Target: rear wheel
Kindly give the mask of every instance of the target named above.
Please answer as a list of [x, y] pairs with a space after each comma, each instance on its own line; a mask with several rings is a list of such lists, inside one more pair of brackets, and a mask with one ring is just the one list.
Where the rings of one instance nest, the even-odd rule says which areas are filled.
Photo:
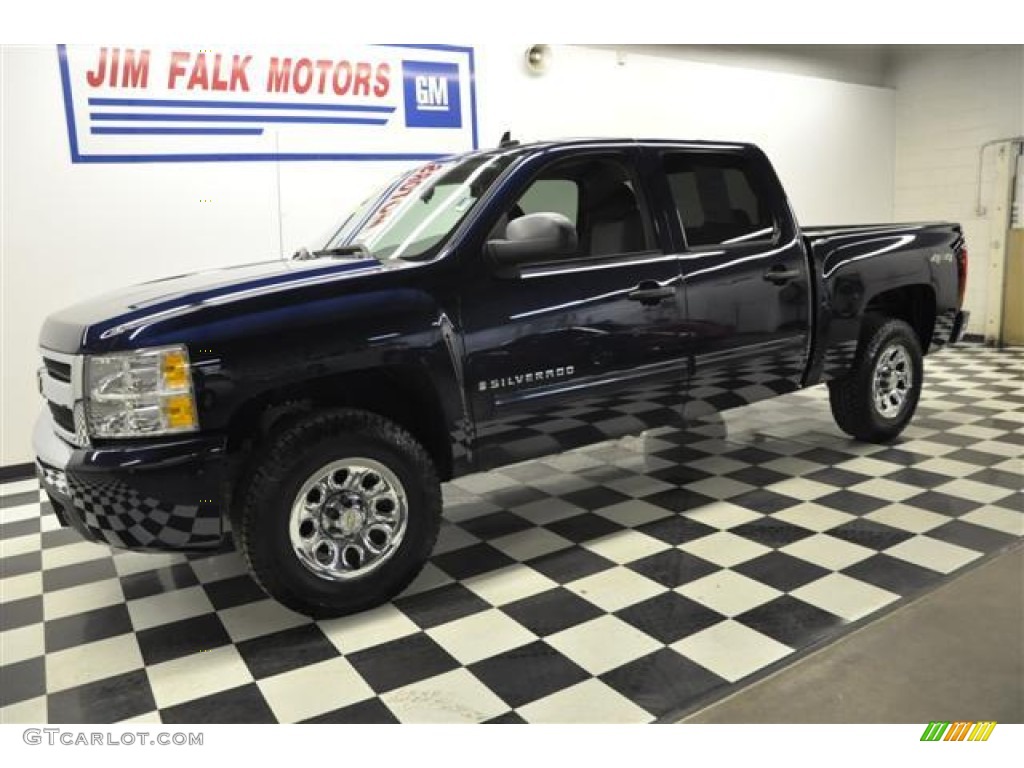
[[423, 448], [406, 430], [376, 414], [349, 409], [315, 413], [296, 422], [277, 435], [264, 450], [244, 494], [240, 516], [242, 548], [255, 579], [268, 594], [290, 608], [314, 617], [338, 616], [376, 606], [395, 596], [413, 580], [428, 559], [438, 533], [442, 508], [440, 484], [431, 461]]
[[916, 409], [923, 381], [922, 351], [914, 330], [903, 320], [879, 318], [867, 321], [862, 334], [854, 367], [847, 377], [829, 382], [831, 410], [838, 426], [849, 435], [866, 442], [886, 442], [898, 436], [910, 421]]

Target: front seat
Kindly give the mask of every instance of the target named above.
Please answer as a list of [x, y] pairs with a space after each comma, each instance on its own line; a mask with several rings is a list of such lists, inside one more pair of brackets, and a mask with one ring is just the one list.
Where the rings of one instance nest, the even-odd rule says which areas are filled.
[[617, 182], [603, 190], [591, 209], [589, 233], [589, 255], [600, 256], [644, 251], [646, 247], [642, 218], [634, 192], [626, 183]]

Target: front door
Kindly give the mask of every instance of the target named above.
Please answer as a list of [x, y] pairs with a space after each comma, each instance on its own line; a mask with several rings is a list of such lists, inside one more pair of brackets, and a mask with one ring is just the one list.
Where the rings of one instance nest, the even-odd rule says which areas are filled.
[[464, 288], [461, 313], [466, 355], [465, 381], [476, 424], [476, 463], [480, 470], [680, 421], [681, 391], [685, 376], [685, 351], [679, 337], [683, 302], [677, 259], [665, 250], [649, 215], [646, 194], [635, 172], [632, 149], [611, 151], [553, 162], [527, 177], [518, 188], [522, 190], [494, 226], [490, 238], [500, 238], [509, 219], [529, 213], [552, 212], [564, 214], [576, 227], [579, 243], [576, 253], [562, 259], [523, 265], [517, 277], [501, 276], [489, 268], [482, 269], [476, 284]]

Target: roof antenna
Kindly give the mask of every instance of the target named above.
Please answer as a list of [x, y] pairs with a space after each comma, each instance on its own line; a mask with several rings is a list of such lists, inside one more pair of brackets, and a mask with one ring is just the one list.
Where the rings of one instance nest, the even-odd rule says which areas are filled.
[[520, 142], [512, 139], [510, 131], [506, 130], [502, 135], [499, 144], [499, 148], [506, 148], [519, 146]]

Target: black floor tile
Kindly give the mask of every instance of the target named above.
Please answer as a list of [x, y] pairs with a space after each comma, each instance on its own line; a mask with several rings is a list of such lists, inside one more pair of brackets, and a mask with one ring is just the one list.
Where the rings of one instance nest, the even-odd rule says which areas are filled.
[[577, 544], [588, 542], [623, 530], [623, 526], [605, 517], [588, 512], [553, 522], [545, 527], [562, 537]]
[[903, 501], [903, 503], [933, 512], [954, 517], [958, 517], [979, 507], [982, 503], [970, 501], [954, 496], [936, 491], [927, 491]]
[[929, 586], [943, 578], [941, 573], [880, 553], [844, 569], [841, 573], [902, 596], [908, 596]]
[[10, 664], [0, 665], [0, 707], [40, 696], [45, 693], [45, 658], [41, 656]]
[[779, 455], [754, 447], [744, 447], [739, 450], [733, 451], [723, 454], [725, 457], [745, 463], [755, 465], [779, 459]]
[[511, 711], [485, 721], [485, 724], [526, 724], [526, 722], [521, 716], [514, 712]]
[[[805, 475], [806, 479], [840, 488], [846, 488], [874, 478], [863, 474], [833, 467], [828, 468]], [[853, 457], [845, 456], [843, 460], [848, 460]]]
[[516, 708], [587, 679], [589, 675], [580, 667], [542, 641], [538, 641], [489, 658], [470, 666], [470, 671], [512, 708]]
[[815, 503], [855, 515], [864, 515], [876, 510], [890, 503], [889, 501], [853, 491], [846, 489], [815, 499]]
[[672, 488], [643, 497], [643, 501], [660, 507], [673, 512], [683, 512], [702, 507], [715, 502], [713, 498], [700, 493], [682, 488]]
[[788, 476], [782, 473], [758, 466], [751, 466], [734, 472], [728, 473], [725, 477], [760, 488], [785, 480]]
[[788, 595], [783, 595], [736, 617], [737, 621], [792, 648], [800, 648], [808, 645], [840, 627], [845, 622], [842, 618]]
[[925, 489], [930, 489], [948, 482], [950, 478], [945, 475], [920, 469], [913, 467], [909, 467], [886, 476], [886, 479], [912, 486]]
[[601, 680], [639, 706], [657, 717], [663, 717], [696, 701], [714, 691], [727, 685], [727, 681], [668, 648], [664, 648], [648, 655], [601, 675]]
[[124, 595], [127, 600], [137, 599], [192, 586], [199, 582], [188, 562], [171, 566], [144, 572], [127, 575], [120, 578]]
[[43, 591], [50, 592], [117, 577], [117, 573], [112, 558], [105, 557], [85, 562], [49, 569], [43, 572]]
[[678, 486], [681, 486], [704, 479], [711, 476], [711, 473], [705, 472], [694, 468], [685, 466], [672, 466], [659, 469], [646, 473], [650, 477]]
[[576, 546], [546, 554], [528, 561], [530, 567], [560, 584], [565, 584], [594, 574], [615, 566], [612, 562], [582, 547]]
[[[818, 447], [796, 454], [795, 458], [829, 467], [850, 460], [851, 456], [831, 449]], [[841, 473], [845, 470], [836, 470]], [[831, 483], [835, 485], [839, 485], [839, 483]]]
[[880, 551], [896, 545], [914, 536], [911, 532], [866, 519], [858, 518], [826, 531], [827, 534], [845, 541]]
[[0, 496], [0, 509], [5, 509], [25, 505], [37, 503], [40, 501], [40, 491], [32, 491], [24, 492], [4, 496]]
[[315, 624], [308, 624], [238, 643], [237, 649], [255, 679], [258, 680], [340, 656], [340, 653]]
[[33, 551], [17, 555], [3, 557], [0, 561], [0, 578], [5, 578], [40, 571], [42, 567], [42, 562], [41, 551]]
[[731, 528], [730, 532], [769, 547], [779, 548], [808, 537], [814, 535], [813, 531], [801, 527], [770, 516], [766, 516]]
[[394, 724], [399, 722], [393, 713], [378, 698], [373, 698], [331, 711], [302, 722], [309, 724]]
[[640, 525], [637, 530], [674, 546], [694, 540], [717, 532], [717, 529], [683, 516], [671, 516]]
[[44, 629], [46, 652], [50, 653], [123, 634], [132, 633], [133, 627], [126, 604], [118, 604], [64, 617], [46, 622]]
[[953, 520], [948, 523], [926, 532], [926, 536], [943, 541], [973, 550], [988, 553], [998, 550], [1019, 539], [1007, 533], [976, 525], [960, 520]]
[[1012, 494], [997, 501], [992, 505], [1019, 512], [1024, 513], [1024, 493], [1018, 492]]
[[41, 547], [45, 550], [80, 542], [83, 540], [81, 534], [73, 528], [66, 528], [62, 527], [55, 530], [44, 531], [41, 536]]
[[[548, 497], [548, 494], [531, 486], [525, 485], [516, 487], [496, 490], [487, 494], [488, 501], [504, 509], [508, 509], [534, 502]], [[481, 536], [481, 538], [492, 538], [488, 537]]]
[[563, 588], [559, 587], [502, 606], [501, 610], [537, 635], [543, 637], [583, 623], [604, 614], [604, 612], [586, 600]]
[[786, 495], [763, 489], [758, 489], [730, 498], [730, 503], [740, 505], [757, 512], [764, 514], [772, 514], [802, 503], [797, 499]]
[[397, 608], [424, 630], [491, 608], [490, 604], [461, 584], [455, 583], [397, 599], [394, 604]]
[[748, 577], [783, 591], [790, 591], [823, 577], [829, 573], [827, 569], [778, 551], [773, 551], [749, 561], [736, 565], [732, 569]]
[[432, 557], [432, 562], [451, 576], [459, 581], [470, 577], [493, 571], [515, 564], [513, 559], [486, 543], [481, 543]]
[[32, 624], [37, 624], [43, 621], [44, 616], [43, 609], [43, 599], [42, 595], [38, 595], [4, 603], [0, 608], [0, 631], [5, 631], [22, 627]]
[[609, 488], [595, 486], [567, 493], [560, 497], [565, 501], [586, 510], [593, 511], [625, 501], [631, 497]]
[[261, 600], [266, 598], [266, 594], [249, 575], [242, 575], [203, 584], [203, 588], [216, 610], [223, 610]]
[[1012, 472], [990, 468], [984, 469], [976, 473], [969, 475], [966, 479], [991, 485], [994, 485], [1005, 488], [1010, 491], [1020, 491], [1024, 490], [1024, 462], [1022, 462], [1021, 472]]
[[112, 723], [156, 710], [156, 705], [144, 670], [137, 670], [48, 695], [48, 722], [53, 723]]
[[505, 511], [495, 513], [460, 522], [459, 526], [475, 536], [483, 540], [489, 540], [515, 533], [534, 527], [533, 524], [518, 515]]
[[381, 644], [347, 655], [347, 659], [373, 689], [379, 694], [456, 669], [461, 665], [426, 634], [417, 634]]
[[692, 554], [673, 548], [629, 563], [626, 567], [643, 575], [669, 588], [673, 588], [695, 580], [719, 570], [718, 566]]
[[704, 606], [674, 592], [668, 592], [620, 610], [615, 614], [621, 619], [662, 643], [668, 645], [711, 626], [727, 618]]
[[5, 540], [32, 534], [40, 533], [41, 527], [41, 518], [37, 516], [28, 519], [0, 524], [0, 540]]
[[211, 613], [138, 631], [136, 635], [145, 664], [151, 665], [214, 649], [231, 643], [230, 637], [216, 614]]
[[160, 711], [161, 718], [165, 725], [194, 723], [219, 724], [270, 724], [278, 722], [255, 682], [245, 685], [192, 700]]

